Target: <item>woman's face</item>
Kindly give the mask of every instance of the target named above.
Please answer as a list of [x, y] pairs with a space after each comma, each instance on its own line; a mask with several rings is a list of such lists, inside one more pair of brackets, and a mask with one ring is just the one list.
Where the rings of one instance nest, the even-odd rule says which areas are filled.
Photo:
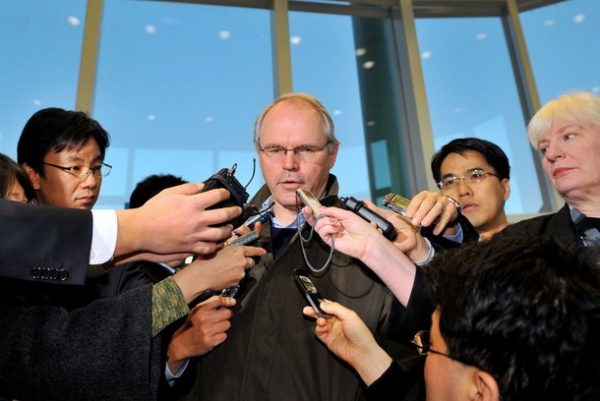
[[18, 202], [27, 203], [28, 201], [27, 197], [25, 196], [25, 192], [22, 186], [15, 180], [11, 186], [9, 188], [6, 194], [5, 195], [5, 199]]
[[569, 202], [590, 198], [590, 196], [600, 196], [600, 126], [590, 123], [579, 125], [572, 124], [562, 120], [555, 120], [548, 131], [546, 131], [538, 144], [538, 148], [543, 156], [543, 167], [556, 190]]

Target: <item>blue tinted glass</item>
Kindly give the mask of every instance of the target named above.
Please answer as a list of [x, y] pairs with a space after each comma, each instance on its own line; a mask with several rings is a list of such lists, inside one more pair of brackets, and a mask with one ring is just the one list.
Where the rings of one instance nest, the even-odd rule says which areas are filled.
[[534, 168], [532, 153], [528, 142], [525, 125], [501, 21], [497, 18], [440, 18], [436, 19], [420, 19], [416, 21], [419, 44], [436, 150], [452, 139], [463, 137], [479, 137], [495, 143], [505, 151], [511, 163], [511, 194], [505, 208], [508, 214], [537, 213], [542, 207], [540, 188]]
[[[177, 174], [190, 181], [204, 180], [221, 168], [238, 163], [237, 177], [244, 185], [250, 178], [255, 155], [252, 138], [254, 121], [261, 109], [273, 99], [270, 12], [266, 10], [189, 4], [136, 1], [106, 0], [105, 7], [102, 32], [95, 109], [95, 116], [111, 134], [112, 142], [105, 159], [115, 167], [104, 181], [99, 206], [117, 203], [123, 204], [138, 181], [150, 174]], [[254, 193], [263, 181], [258, 173], [247, 192]]]
[[75, 0], [1, 0], [0, 6], [0, 150], [11, 157], [16, 158], [16, 145], [24, 124], [32, 114], [42, 108], [55, 106], [72, 109], [75, 103], [83, 34], [86, 2]]
[[359, 86], [352, 17], [348, 16], [330, 15], [300, 12], [290, 12], [290, 35], [294, 91], [311, 93], [324, 103], [333, 118], [340, 147], [336, 162], [332, 172], [338, 177], [342, 194], [354, 196], [361, 199], [370, 197], [368, 172]]
[[597, 50], [600, 39], [600, 3], [596, 0], [571, 0], [535, 9], [521, 14], [522, 24], [541, 102], [544, 103], [567, 91], [584, 90], [600, 93], [600, 54]]

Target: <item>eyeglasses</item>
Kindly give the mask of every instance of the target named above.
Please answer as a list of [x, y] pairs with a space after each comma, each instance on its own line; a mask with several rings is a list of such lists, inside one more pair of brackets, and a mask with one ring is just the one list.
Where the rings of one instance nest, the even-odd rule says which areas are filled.
[[87, 177], [91, 171], [94, 176], [98, 177], [109, 176], [112, 166], [105, 163], [101, 163], [100, 165], [94, 166], [74, 165], [76, 166], [63, 166], [47, 162], [42, 162], [42, 164], [50, 166], [61, 170], [74, 176], [78, 178]]
[[329, 146], [333, 142], [329, 141], [320, 147], [315, 145], [303, 145], [292, 148], [287, 148], [277, 145], [270, 145], [263, 148], [259, 144], [259, 150], [271, 159], [278, 162], [283, 160], [286, 156], [288, 152], [293, 152], [294, 156], [304, 161], [312, 162], [317, 160], [319, 153]]
[[411, 342], [415, 347], [419, 355], [425, 356], [431, 353], [447, 357], [448, 358], [457, 361], [466, 365], [477, 366], [477, 365], [473, 363], [462, 358], [456, 357], [449, 354], [438, 351], [431, 348], [430, 336], [430, 332], [426, 330], [417, 332]]
[[487, 172], [482, 169], [478, 168], [467, 170], [463, 176], [447, 176], [442, 178], [436, 185], [441, 189], [447, 189], [455, 187], [459, 184], [460, 181], [463, 181], [467, 183], [478, 183], [484, 179], [488, 176], [494, 176], [500, 178], [497, 174], [491, 172]]

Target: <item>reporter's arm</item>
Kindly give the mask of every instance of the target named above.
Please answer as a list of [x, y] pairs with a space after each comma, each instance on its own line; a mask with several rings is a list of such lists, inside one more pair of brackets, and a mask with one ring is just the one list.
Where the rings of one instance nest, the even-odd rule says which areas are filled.
[[241, 214], [241, 208], [236, 206], [209, 210], [208, 208], [230, 197], [228, 190], [218, 189], [202, 192], [203, 184], [184, 184], [163, 191], [148, 201], [140, 208], [117, 211], [119, 228], [115, 256], [121, 263], [150, 258], [148, 252], [156, 255], [151, 261], [165, 261], [183, 253], [192, 254], [210, 254], [215, 252], [221, 242], [230, 236], [233, 227], [229, 225], [222, 227], [212, 227], [228, 221]]
[[0, 276], [23, 280], [57, 284], [84, 284], [89, 261], [92, 230], [92, 214], [87, 210], [68, 209], [19, 203], [0, 199], [0, 269]]
[[375, 381], [387, 370], [392, 362], [392, 358], [379, 346], [367, 326], [353, 310], [347, 308], [336, 302], [326, 301], [320, 305], [325, 312], [333, 316], [332, 318], [317, 318], [313, 309], [309, 307], [302, 309], [305, 315], [316, 318], [315, 334], [327, 347], [331, 351], [354, 368], [367, 386], [371, 385]]
[[339, 251], [360, 260], [376, 273], [403, 305], [407, 304], [412, 289], [416, 268], [414, 264], [401, 250], [388, 240], [374, 227], [353, 212], [334, 207], [321, 207], [321, 213], [322, 217], [315, 223], [310, 210], [303, 209], [308, 221], [315, 224], [315, 229], [326, 243], [333, 243], [335, 248]]

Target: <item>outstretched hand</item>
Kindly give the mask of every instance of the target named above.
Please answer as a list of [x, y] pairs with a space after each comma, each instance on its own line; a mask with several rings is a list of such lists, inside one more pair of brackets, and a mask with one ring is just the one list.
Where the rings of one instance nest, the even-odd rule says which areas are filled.
[[353, 310], [347, 308], [336, 302], [325, 301], [320, 304], [323, 311], [333, 316], [332, 318], [317, 317], [313, 309], [309, 307], [302, 309], [305, 315], [316, 319], [315, 335], [322, 341], [329, 350], [355, 368], [365, 383], [369, 385], [382, 375], [392, 362], [391, 358], [378, 344], [367, 326]]

